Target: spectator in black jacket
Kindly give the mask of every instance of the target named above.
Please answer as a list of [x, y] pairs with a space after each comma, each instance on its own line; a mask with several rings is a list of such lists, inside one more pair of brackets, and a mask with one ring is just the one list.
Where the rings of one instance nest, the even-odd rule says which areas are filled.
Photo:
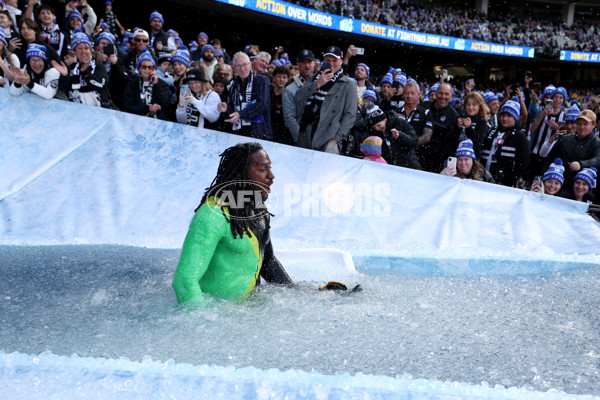
[[140, 55], [137, 66], [139, 72], [139, 76], [131, 77], [127, 86], [124, 92], [124, 105], [126, 111], [134, 114], [141, 115], [164, 120], [169, 120], [169, 108], [171, 104], [171, 91], [168, 84], [158, 78], [155, 70], [157, 66], [148, 49]]
[[153, 11], [150, 16], [149, 46], [154, 56], [158, 56], [159, 51], [176, 51], [175, 41], [162, 29], [164, 24], [164, 19], [162, 15], [157, 11]]
[[109, 77], [108, 89], [112, 100], [115, 106], [121, 110], [124, 110], [123, 99], [123, 92], [128, 82], [128, 78], [120, 56], [118, 48], [114, 45], [115, 37], [109, 32], [101, 32], [96, 39], [96, 46], [97, 54], [96, 61], [104, 65]]
[[373, 104], [366, 109], [366, 117], [368, 125], [371, 127], [375, 134], [383, 139], [382, 148], [382, 156], [389, 164], [404, 167], [415, 169], [421, 169], [415, 150], [417, 143], [417, 136], [412, 126], [403, 119], [398, 116], [395, 111], [391, 110], [384, 112], [377, 106]]
[[483, 98], [478, 92], [470, 92], [465, 98], [464, 109], [457, 119], [457, 127], [459, 131], [459, 140], [462, 141], [469, 138], [473, 143], [475, 154], [481, 154], [481, 148], [484, 139], [487, 133], [487, 124], [485, 118], [485, 103]]

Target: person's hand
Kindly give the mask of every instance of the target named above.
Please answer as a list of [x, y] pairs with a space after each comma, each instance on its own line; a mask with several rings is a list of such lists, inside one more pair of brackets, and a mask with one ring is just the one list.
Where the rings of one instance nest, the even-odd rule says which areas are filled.
[[68, 66], [69, 66], [76, 62], [76, 57], [73, 55], [69, 53], [67, 53], [64, 57], [64, 63]]
[[351, 57], [357, 54], [358, 52], [358, 47], [357, 49], [354, 45], [350, 45], [347, 50], [347, 54]]
[[530, 89], [530, 94], [531, 98], [537, 102], [539, 99], [536, 91], [532, 89], [531, 91]]
[[240, 115], [237, 111], [229, 115], [229, 118], [224, 121], [227, 122], [231, 123], [235, 125], [240, 119]]
[[549, 127], [554, 130], [557, 130], [559, 127], [558, 123], [552, 120], [545, 121]]
[[28, 70], [22, 71], [18, 68], [12, 66], [11, 71], [15, 77], [15, 82], [22, 85], [27, 85], [29, 84], [31, 80], [27, 71]]
[[457, 172], [456, 168], [451, 166], [448, 166], [440, 172], [440, 174], [448, 176], [455, 176]]
[[111, 54], [108, 59], [112, 65], [115, 65], [118, 61], [118, 59], [116, 55], [115, 54]]
[[506, 88], [506, 93], [508, 98], [512, 98], [512, 95], [513, 91], [510, 87], [510, 86]]
[[188, 94], [184, 96], [184, 99], [185, 103], [192, 103], [195, 99], [195, 97], [190, 93], [188, 93]]
[[457, 120], [457, 124], [458, 128], [463, 128], [464, 126], [463, 118], [458, 118]]
[[333, 73], [331, 69], [330, 69], [326, 71], [322, 71], [321, 75], [317, 81], [316, 84], [316, 88], [319, 89], [319, 88], [327, 83], [332, 80], [334, 74]]
[[541, 193], [542, 189], [541, 185], [538, 183], [533, 183], [531, 187], [531, 191]]
[[546, 116], [551, 115], [553, 113], [553, 109], [544, 107], [542, 113]]
[[0, 86], [4, 87], [5, 86], [7, 82], [4, 78], [0, 78]]
[[155, 47], [157, 51], [162, 51], [163, 47], [163, 45], [160, 41], [156, 41], [158, 42], [155, 42]]
[[159, 79], [155, 71], [153, 71], [150, 75], [150, 79], [153, 85], [156, 85], [158, 83], [158, 79]]
[[98, 54], [98, 58], [100, 62], [100, 63], [104, 63], [108, 60], [108, 56], [102, 52], [99, 52]]
[[465, 84], [465, 87], [468, 92], [470, 92], [474, 89], [476, 85], [475, 83], [470, 84], [466, 83], [468, 84]]
[[161, 106], [158, 104], [151, 104], [153, 105], [149, 106], [149, 111], [153, 113], [157, 113], [156, 112], [161, 110]]
[[463, 126], [466, 128], [470, 128], [472, 123], [472, 120], [468, 117], [463, 119], [462, 118]]
[[223, 102], [220, 102], [217, 107], [217, 110], [222, 113], [227, 111], [227, 103]]
[[19, 37], [15, 37], [10, 39], [8, 48], [10, 52], [14, 52], [14, 50], [19, 49], [22, 47], [22, 42], [20, 38]]
[[571, 171], [576, 172], [580, 171], [582, 168], [580, 163], [576, 161], [575, 162], [571, 162], [569, 163], [569, 167]]
[[391, 129], [391, 133], [394, 139], [398, 139], [399, 135], [399, 131], [395, 129]]
[[527, 76], [524, 77], [525, 87], [528, 87], [530, 82], [533, 80], [532, 76], [525, 75]]
[[88, 5], [87, 0], [81, 0], [80, 3], [81, 3], [81, 7], [88, 7]]
[[522, 95], [523, 97], [522, 90], [521, 92], [520, 88], [516, 88], [518, 89], [515, 89], [515, 93], [517, 97], [521, 100], [522, 100]]
[[61, 61], [60, 65], [56, 60], [52, 60], [51, 63], [52, 67], [56, 69], [62, 76], [67, 76], [68, 74], [68, 69], [62, 61]]

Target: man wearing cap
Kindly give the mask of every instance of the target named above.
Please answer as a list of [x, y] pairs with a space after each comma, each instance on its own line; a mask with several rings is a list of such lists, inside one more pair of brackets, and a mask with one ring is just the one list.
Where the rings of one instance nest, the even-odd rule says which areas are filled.
[[450, 105], [453, 95], [453, 91], [451, 85], [447, 83], [441, 83], [438, 87], [435, 93], [436, 99], [431, 104], [429, 109], [432, 115], [433, 126], [431, 138], [428, 143], [421, 146], [419, 153], [421, 156], [421, 165], [423, 169], [430, 172], [438, 173], [444, 168], [444, 164], [448, 156], [453, 156], [458, 145], [459, 141], [459, 133], [453, 128], [457, 125], [458, 112]]
[[358, 91], [361, 97], [365, 91], [369, 89], [375, 91], [373, 84], [368, 80], [370, 76], [370, 68], [364, 63], [360, 63], [356, 65], [354, 73], [354, 77], [357, 83]]
[[[560, 157], [565, 167], [565, 180], [564, 187], [571, 187], [574, 175], [583, 169], [593, 167], [600, 170], [600, 139], [592, 134], [596, 123], [596, 114], [590, 110], [584, 110], [577, 116], [576, 123], [576, 132], [572, 134], [560, 135], [557, 139], [556, 143], [545, 160], [553, 160]], [[546, 170], [550, 163], [546, 161], [545, 168]]]
[[294, 142], [297, 144], [300, 126], [300, 122], [304, 108], [298, 107], [295, 100], [295, 96], [297, 92], [311, 76], [314, 72], [315, 58], [312, 50], [304, 49], [299, 52], [296, 60], [296, 64], [299, 69], [299, 74], [294, 77], [289, 85], [285, 88], [282, 96], [283, 108], [283, 113], [285, 125], [289, 130]]
[[324, 62], [331, 67], [324, 68], [312, 77], [298, 91], [296, 95], [296, 101], [298, 109], [304, 109], [300, 124], [298, 146], [315, 149], [339, 155], [342, 141], [348, 134], [355, 121], [357, 112], [357, 88], [356, 83], [345, 76], [342, 66], [343, 60], [343, 54], [340, 48], [335, 46], [329, 46], [324, 52]]
[[142, 29], [137, 29], [133, 34], [132, 40], [134, 47], [132, 50], [128, 51], [124, 59], [124, 65], [128, 75], [138, 75], [137, 65], [138, 65], [139, 58], [144, 50], [148, 48], [149, 44], [149, 33]]
[[157, 55], [159, 51], [175, 51], [176, 49], [174, 39], [169, 36], [163, 29], [164, 21], [162, 14], [155, 10], [151, 13], [150, 18], [149, 47], [151, 48], [151, 52], [155, 55]]
[[242, 52], [234, 54], [233, 63], [237, 75], [232, 84], [230, 89], [228, 103], [221, 102], [218, 107], [218, 111], [227, 113], [227, 119], [224, 121], [232, 124], [233, 133], [254, 138], [272, 140], [273, 136], [271, 125], [269, 107], [269, 80], [263, 75], [254, 73], [251, 68], [251, 63], [248, 55]]
[[496, 183], [506, 186], [512, 187], [516, 187], [520, 180], [522, 181], [527, 178], [527, 173], [529, 165], [529, 156], [528, 141], [525, 134], [518, 124], [520, 117], [520, 104], [509, 99], [500, 110], [499, 121], [499, 125], [491, 129], [484, 141], [482, 148], [481, 162], [492, 175]]
[[139, 76], [132, 76], [124, 91], [123, 95], [125, 111], [135, 114], [164, 120], [168, 120], [168, 107], [170, 106], [171, 92], [168, 85], [157, 77], [156, 70], [156, 65], [154, 59], [148, 50], [144, 50], [139, 58], [137, 68], [139, 72]]
[[[69, 100], [74, 102], [96, 106], [110, 107], [112, 105], [108, 89], [108, 75], [103, 64], [99, 63], [92, 59], [92, 44], [87, 35], [82, 32], [75, 33], [71, 40], [71, 45], [76, 57], [75, 63], [69, 58], [65, 61], [70, 64], [67, 71], [61, 71], [61, 86], [64, 92], [68, 94]], [[58, 69], [57, 63], [53, 65]]]
[[531, 143], [531, 154], [530, 179], [532, 180], [534, 176], [540, 175], [547, 169], [543, 168], [547, 163], [546, 160], [540, 153], [543, 145], [553, 133], [559, 129], [559, 125], [564, 121], [565, 111], [563, 107], [567, 97], [567, 93], [566, 89], [562, 87], [558, 87], [553, 90], [550, 96], [552, 102], [552, 106], [542, 106], [544, 107], [530, 127]]

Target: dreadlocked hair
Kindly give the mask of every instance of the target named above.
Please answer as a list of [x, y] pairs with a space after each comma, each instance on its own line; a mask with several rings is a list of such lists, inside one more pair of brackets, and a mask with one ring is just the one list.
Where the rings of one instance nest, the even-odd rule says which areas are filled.
[[[249, 167], [252, 162], [252, 155], [257, 152], [264, 149], [260, 143], [252, 142], [247, 143], [240, 143], [225, 150], [220, 156], [221, 159], [218, 168], [217, 173], [211, 184], [205, 191], [200, 204], [194, 211], [195, 212], [214, 194], [213, 191], [218, 188], [218, 191], [223, 190], [227, 190], [231, 192], [234, 198], [238, 198], [237, 191], [248, 187], [248, 183], [238, 181], [248, 179], [247, 172]], [[254, 204], [250, 203], [244, 203], [244, 208], [232, 207], [229, 208], [229, 215], [224, 211], [224, 207], [221, 207], [221, 211], [226, 220], [230, 223], [231, 231], [235, 239], [239, 235], [241, 239], [245, 234], [251, 237], [250, 229], [256, 228], [255, 219], [257, 218], [250, 214], [254, 209]], [[266, 222], [268, 226], [268, 218]]]

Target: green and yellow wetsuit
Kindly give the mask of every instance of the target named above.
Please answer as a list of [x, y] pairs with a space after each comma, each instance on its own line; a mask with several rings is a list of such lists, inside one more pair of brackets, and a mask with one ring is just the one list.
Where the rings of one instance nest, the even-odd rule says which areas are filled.
[[[240, 297], [250, 292], [260, 281], [259, 276], [272, 283], [293, 283], [282, 266], [274, 255], [269, 233], [267, 216], [257, 216], [255, 220], [256, 227], [250, 236], [238, 237], [234, 239], [230, 225], [213, 198], [209, 198], [198, 210], [193, 218], [183, 245], [182, 251], [173, 281], [173, 287], [180, 303], [186, 302], [203, 303], [205, 292], [217, 297], [227, 299]], [[227, 213], [227, 208], [222, 209]]]

